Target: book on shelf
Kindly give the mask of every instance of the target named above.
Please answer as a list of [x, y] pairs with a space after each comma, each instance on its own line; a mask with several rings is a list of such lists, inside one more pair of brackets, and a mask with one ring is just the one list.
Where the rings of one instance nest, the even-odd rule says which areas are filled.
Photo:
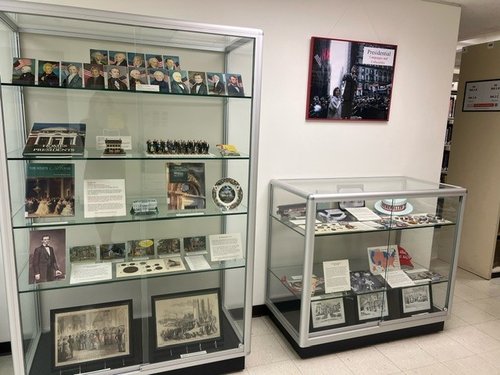
[[167, 194], [168, 210], [206, 209], [205, 173], [205, 163], [166, 163]]
[[62, 156], [83, 155], [85, 146], [86, 124], [80, 123], [34, 123], [28, 136], [23, 152], [23, 156]]
[[27, 165], [26, 189], [25, 194], [25, 217], [31, 218], [44, 217], [51, 217], [74, 216], [74, 199], [75, 181], [74, 164], [62, 163], [49, 164], [45, 163], [33, 163]]

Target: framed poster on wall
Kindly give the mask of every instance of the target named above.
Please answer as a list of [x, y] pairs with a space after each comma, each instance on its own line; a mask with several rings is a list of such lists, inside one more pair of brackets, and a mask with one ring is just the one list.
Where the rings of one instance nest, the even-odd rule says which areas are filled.
[[312, 37], [309, 64], [309, 78], [307, 102], [306, 119], [313, 120], [372, 120], [387, 121], [389, 117], [397, 45], [394, 45], [316, 37]]

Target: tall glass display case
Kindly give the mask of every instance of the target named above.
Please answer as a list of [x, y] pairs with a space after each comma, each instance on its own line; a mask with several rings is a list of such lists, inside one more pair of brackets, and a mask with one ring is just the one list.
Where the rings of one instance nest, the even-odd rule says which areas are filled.
[[211, 373], [241, 369], [249, 349], [254, 248], [255, 192], [261, 66], [262, 34], [260, 30], [176, 21], [162, 18], [2, 0], [0, 5], [1, 151], [1, 235], [12, 331], [12, 349], [16, 374], [137, 373], [149, 374], [200, 368]]
[[373, 177], [369, 178], [273, 180], [270, 187], [270, 203], [266, 303], [273, 319], [285, 334], [299, 355], [305, 357], [394, 338], [441, 330], [451, 307], [461, 223], [466, 192], [464, 188], [405, 177]]

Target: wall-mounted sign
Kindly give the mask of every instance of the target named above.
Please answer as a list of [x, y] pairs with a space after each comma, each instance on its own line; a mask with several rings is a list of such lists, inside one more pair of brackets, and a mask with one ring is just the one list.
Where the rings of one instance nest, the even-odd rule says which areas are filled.
[[469, 81], [465, 83], [465, 88], [463, 106], [462, 111], [467, 112], [475, 111], [479, 112], [490, 111], [500, 111], [500, 79], [494, 80]]

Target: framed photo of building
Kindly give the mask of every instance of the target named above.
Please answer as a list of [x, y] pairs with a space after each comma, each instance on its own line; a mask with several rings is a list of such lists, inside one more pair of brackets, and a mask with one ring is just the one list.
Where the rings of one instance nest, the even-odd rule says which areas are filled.
[[50, 310], [52, 342], [52, 362], [54, 370], [71, 366], [72, 367], [87, 363], [125, 357], [132, 355], [132, 299], [114, 302], [52, 310]]
[[339, 298], [323, 299], [315, 301], [311, 301], [311, 324], [313, 329], [319, 328], [324, 329], [328, 327], [335, 326], [346, 322], [343, 299], [342, 297]]
[[404, 314], [422, 313], [423, 312], [430, 311], [432, 306], [432, 298], [431, 289], [429, 284], [425, 284], [401, 289], [402, 309]]
[[389, 314], [387, 299], [387, 292], [377, 292], [371, 293], [361, 294], [357, 295], [358, 313], [358, 318], [361, 322], [363, 320], [376, 319], [380, 319], [381, 317], [388, 316]]
[[393, 45], [368, 42], [312, 37], [309, 64], [309, 79], [307, 100], [306, 119], [311, 120], [372, 120], [387, 121], [389, 117], [397, 45]]
[[220, 293], [219, 289], [208, 289], [198, 291], [191, 293], [184, 293], [156, 296], [152, 297], [153, 320], [155, 325], [154, 334], [154, 349], [159, 350], [175, 346], [197, 344], [202, 342], [215, 341], [222, 337], [221, 327], [222, 329], [221, 318]]

